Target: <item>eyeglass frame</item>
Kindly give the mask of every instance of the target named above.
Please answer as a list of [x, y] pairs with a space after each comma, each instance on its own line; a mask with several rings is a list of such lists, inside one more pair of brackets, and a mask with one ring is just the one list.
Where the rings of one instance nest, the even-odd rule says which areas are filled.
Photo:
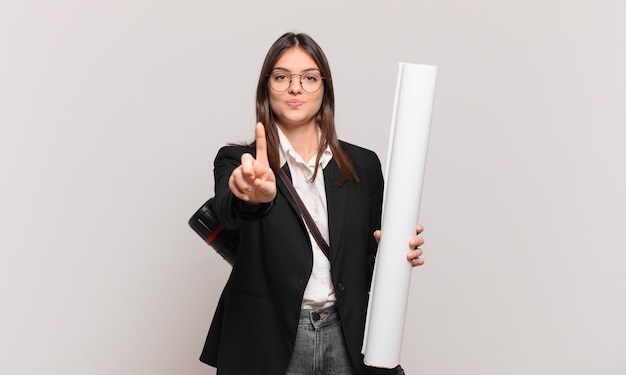
[[[284, 92], [288, 91], [292, 84], [292, 76], [299, 76], [300, 86], [304, 92], [309, 93], [314, 93], [320, 90], [320, 89], [324, 84], [325, 78], [317, 69], [306, 70], [300, 73], [290, 73], [283, 69], [274, 69], [266, 74], [267, 82], [271, 89], [277, 92]], [[274, 71], [284, 71], [286, 76], [289, 76], [289, 84], [286, 89], [281, 91], [277, 90], [273, 87], [269, 78]], [[320, 74], [321, 83], [319, 87], [314, 91], [308, 91], [303, 87], [302, 82], [302, 76], [309, 72], [316, 72]]]

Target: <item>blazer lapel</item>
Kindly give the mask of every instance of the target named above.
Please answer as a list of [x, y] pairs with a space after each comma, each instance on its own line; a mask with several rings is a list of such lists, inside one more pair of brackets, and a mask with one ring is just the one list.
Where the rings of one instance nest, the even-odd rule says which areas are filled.
[[[336, 187], [341, 177], [340, 171], [334, 159], [332, 159], [323, 170], [328, 210], [328, 222], [330, 242], [330, 259], [334, 260], [340, 244], [343, 225], [347, 208], [348, 189], [349, 183], [340, 187]], [[308, 230], [299, 212], [297, 205], [290, 195], [289, 191], [279, 176], [276, 176], [277, 188], [286, 200], [306, 231]], [[285, 168], [288, 177], [292, 178], [289, 169]]]
[[348, 184], [338, 187], [337, 184], [341, 178], [341, 174], [337, 164], [333, 158], [323, 170], [327, 201], [328, 213], [328, 221], [330, 241], [330, 254], [331, 260], [335, 259], [341, 240], [342, 229], [347, 208], [348, 188]]
[[[306, 229], [304, 222], [299, 212], [299, 210], [295, 201], [292, 197], [288, 189], [283, 182], [279, 175], [275, 175], [278, 190], [284, 197], [289, 204], [294, 213], [300, 220], [302, 224]], [[291, 181], [291, 173], [286, 163], [283, 167], [283, 169], [288, 177]]]

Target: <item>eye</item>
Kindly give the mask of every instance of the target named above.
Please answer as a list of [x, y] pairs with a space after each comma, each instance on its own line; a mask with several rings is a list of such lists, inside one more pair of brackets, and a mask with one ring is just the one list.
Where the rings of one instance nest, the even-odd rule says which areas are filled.
[[306, 82], [314, 83], [320, 80], [320, 75], [316, 73], [308, 73], [303, 76], [303, 80], [308, 81]]
[[276, 72], [272, 73], [272, 80], [279, 82], [286, 81], [290, 80], [289, 79], [289, 77], [286, 73], [280, 72]]

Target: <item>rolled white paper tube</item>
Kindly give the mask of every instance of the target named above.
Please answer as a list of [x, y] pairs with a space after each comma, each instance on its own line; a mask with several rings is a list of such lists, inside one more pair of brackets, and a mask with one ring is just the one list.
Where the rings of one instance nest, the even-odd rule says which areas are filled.
[[415, 235], [415, 227], [418, 222], [420, 204], [438, 67], [436, 66], [400, 63], [393, 114], [385, 177], [386, 185], [384, 198], [381, 230], [382, 234], [373, 275], [363, 347], [365, 364], [376, 367], [391, 368], [399, 364], [412, 267], [406, 258], [409, 239]]

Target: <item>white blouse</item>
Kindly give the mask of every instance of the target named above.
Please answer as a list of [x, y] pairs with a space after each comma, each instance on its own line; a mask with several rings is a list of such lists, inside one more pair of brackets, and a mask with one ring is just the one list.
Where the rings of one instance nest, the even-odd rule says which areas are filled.
[[[277, 127], [280, 143], [281, 166], [286, 162], [290, 169], [293, 185], [304, 203], [325, 240], [329, 245], [328, 213], [324, 181], [323, 168], [332, 160], [332, 153], [329, 147], [325, 150], [320, 160], [319, 165], [315, 166], [316, 154], [307, 163], [295, 151], [284, 133]], [[336, 298], [330, 271], [330, 263], [310, 233], [309, 235], [313, 249], [313, 268], [304, 293], [302, 303], [302, 309], [315, 309], [331, 305], [336, 302]], [[312, 183], [310, 180], [316, 168], [319, 169], [316, 178]]]

